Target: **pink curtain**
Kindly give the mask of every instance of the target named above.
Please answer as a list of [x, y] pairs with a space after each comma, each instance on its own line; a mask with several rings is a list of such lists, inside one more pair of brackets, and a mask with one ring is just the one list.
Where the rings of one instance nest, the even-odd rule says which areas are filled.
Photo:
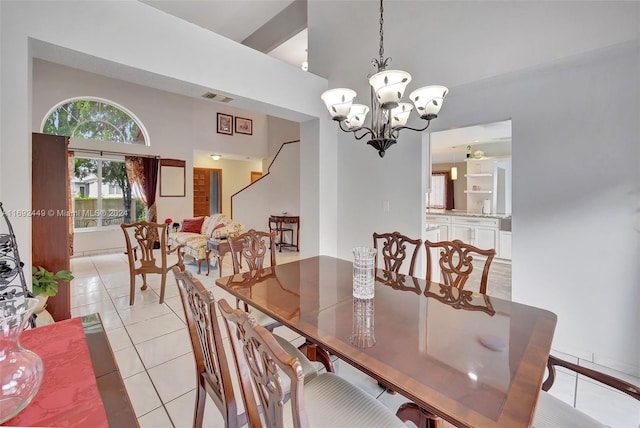
[[125, 165], [129, 182], [135, 195], [144, 203], [147, 208], [146, 220], [150, 222], [157, 222], [157, 213], [155, 201], [158, 178], [159, 164], [159, 160], [155, 158], [132, 156], [125, 156]]

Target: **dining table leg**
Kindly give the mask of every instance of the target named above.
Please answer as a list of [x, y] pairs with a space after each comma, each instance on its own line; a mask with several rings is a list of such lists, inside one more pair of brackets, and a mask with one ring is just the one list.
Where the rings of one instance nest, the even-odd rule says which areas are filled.
[[419, 407], [418, 405], [412, 402], [408, 402], [401, 405], [396, 413], [397, 417], [404, 422], [411, 421], [419, 428], [443, 428], [443, 424], [442, 419], [428, 411]]
[[327, 372], [335, 372], [333, 365], [328, 352], [323, 348], [318, 346], [310, 341], [306, 341], [305, 343], [297, 348], [311, 361], [316, 361], [322, 363], [325, 368]]

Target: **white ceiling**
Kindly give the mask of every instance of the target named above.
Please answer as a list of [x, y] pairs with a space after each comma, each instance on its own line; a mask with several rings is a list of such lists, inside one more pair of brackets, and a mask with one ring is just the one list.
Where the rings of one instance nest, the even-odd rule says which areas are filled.
[[487, 150], [486, 146], [491, 144], [510, 143], [512, 133], [511, 124], [511, 120], [497, 122], [484, 124], [435, 132], [430, 133], [430, 139], [432, 158], [432, 163], [449, 163], [458, 162], [464, 159], [467, 151], [467, 146], [471, 146], [472, 153], [479, 149]]

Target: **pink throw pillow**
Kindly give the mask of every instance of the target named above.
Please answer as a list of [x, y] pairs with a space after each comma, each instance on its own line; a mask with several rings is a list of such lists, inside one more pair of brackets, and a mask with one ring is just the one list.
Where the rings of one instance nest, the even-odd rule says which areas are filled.
[[182, 225], [181, 232], [185, 232], [200, 233], [202, 225], [204, 221], [204, 217], [199, 217], [195, 218], [189, 219], [184, 219]]

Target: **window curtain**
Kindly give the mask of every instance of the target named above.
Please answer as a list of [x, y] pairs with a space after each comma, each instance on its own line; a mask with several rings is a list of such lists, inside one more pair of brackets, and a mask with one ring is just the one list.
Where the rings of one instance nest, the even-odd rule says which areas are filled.
[[429, 195], [429, 199], [428, 204], [429, 208], [443, 209], [450, 210], [454, 209], [454, 182], [451, 178], [450, 171], [444, 171], [440, 172], [432, 172], [432, 189]]
[[156, 199], [156, 191], [158, 182], [159, 160], [155, 158], [132, 156], [125, 156], [125, 165], [129, 182], [133, 191], [137, 198], [141, 200], [147, 208], [146, 219], [150, 222], [157, 222], [157, 213], [155, 201]]
[[444, 173], [445, 175], [445, 189], [446, 187], [445, 196], [445, 209], [450, 210], [454, 209], [454, 182], [451, 178], [450, 172], [448, 171]]

